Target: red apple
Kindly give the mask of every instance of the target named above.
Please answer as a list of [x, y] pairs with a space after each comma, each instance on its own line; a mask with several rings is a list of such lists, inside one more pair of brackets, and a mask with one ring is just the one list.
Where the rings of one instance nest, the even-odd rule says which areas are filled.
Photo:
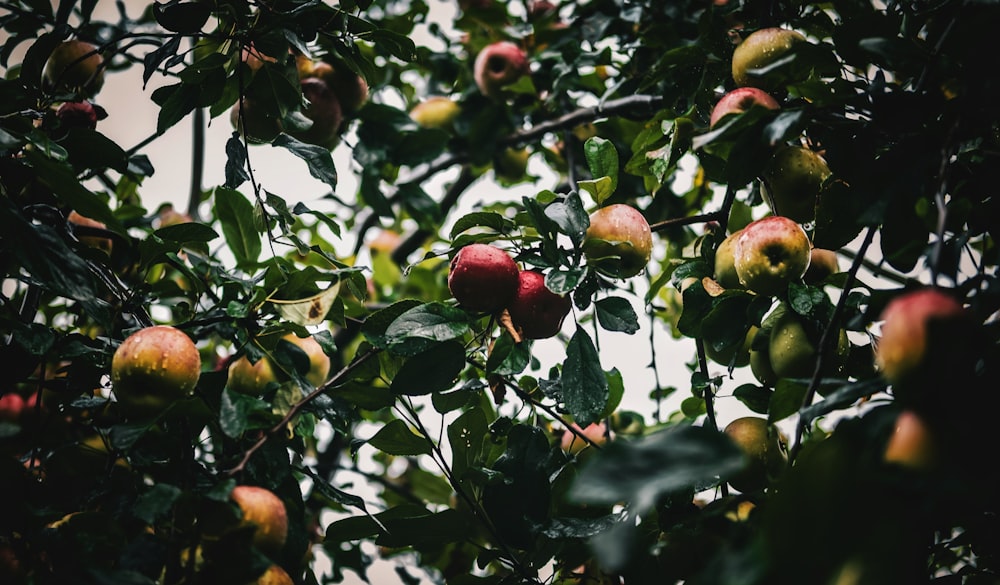
[[710, 115], [710, 127], [714, 127], [724, 116], [732, 114], [741, 114], [755, 106], [762, 107], [775, 111], [781, 107], [774, 98], [763, 90], [753, 87], [739, 87], [727, 93], [717, 102]]
[[56, 115], [60, 123], [60, 127], [67, 130], [73, 128], [95, 129], [98, 121], [98, 114], [93, 104], [86, 100], [74, 102], [63, 102], [56, 111]]
[[732, 76], [737, 86], [752, 86], [767, 90], [774, 87], [778, 84], [773, 76], [765, 75], [761, 76], [751, 75], [750, 71], [766, 67], [783, 58], [797, 43], [805, 42], [805, 37], [796, 31], [777, 27], [758, 29], [745, 38], [736, 47], [732, 56]]
[[[599, 422], [590, 424], [582, 428], [575, 423], [570, 424], [572, 427], [596, 445], [600, 446], [606, 443], [608, 439], [608, 434], [607, 425], [603, 422]], [[560, 441], [560, 446], [562, 450], [570, 454], [576, 454], [589, 447], [589, 443], [579, 437], [569, 429], [565, 429], [562, 434]]]
[[933, 433], [921, 416], [911, 410], [904, 410], [898, 415], [884, 453], [884, 461], [917, 470], [924, 470], [933, 469], [939, 461], [938, 445]]
[[510, 254], [498, 247], [487, 244], [475, 243], [462, 247], [451, 260], [448, 278], [448, 286], [451, 293], [461, 306], [472, 311], [493, 313], [501, 310], [510, 302], [518, 288], [520, 270]]
[[541, 272], [530, 271], [520, 271], [519, 284], [515, 295], [507, 308], [514, 326], [521, 331], [522, 338], [531, 339], [542, 339], [555, 336], [561, 330], [563, 321], [572, 308], [572, 300], [567, 296], [558, 295], [547, 288], [544, 281], [545, 277]]
[[502, 96], [502, 89], [530, 73], [530, 66], [525, 52], [517, 45], [508, 41], [500, 41], [489, 45], [482, 49], [477, 56], [474, 63], [474, 79], [481, 93], [489, 97], [498, 98]]
[[138, 416], [149, 416], [158, 414], [177, 401], [189, 395], [194, 389], [200, 377], [201, 357], [195, 343], [182, 331], [169, 325], [159, 325], [140, 329], [124, 340], [113, 355], [111, 370], [112, 387], [119, 403], [126, 412]]
[[740, 281], [747, 289], [762, 295], [774, 295], [785, 291], [789, 282], [801, 279], [809, 265], [811, 244], [806, 233], [798, 223], [786, 217], [780, 216], [769, 216], [750, 223], [742, 231], [734, 246], [736, 271]]
[[338, 132], [344, 117], [338, 97], [325, 81], [317, 77], [309, 77], [300, 81], [304, 99], [308, 102], [302, 110], [303, 115], [311, 121], [311, 126], [302, 130], [290, 128], [286, 131], [296, 139], [306, 143], [324, 147], [332, 150], [336, 145], [339, 139]]
[[947, 366], [943, 362], [950, 353], [944, 349], [946, 344], [959, 344], [964, 340], [951, 338], [945, 339], [931, 334], [934, 329], [957, 325], [964, 326], [969, 320], [969, 315], [956, 298], [938, 289], [929, 287], [903, 293], [888, 303], [880, 316], [882, 321], [880, 339], [876, 345], [876, 362], [883, 376], [893, 385], [917, 383], [935, 370]]
[[831, 173], [826, 161], [816, 152], [800, 146], [783, 146], [776, 151], [761, 176], [761, 193], [774, 214], [788, 217], [800, 223], [807, 223], [813, 220], [819, 195], [824, 183]]
[[0, 398], [0, 422], [19, 423], [26, 404], [24, 398], [18, 393], [12, 390], [7, 390]]
[[312, 68], [311, 75], [323, 80], [334, 94], [339, 102], [343, 117], [351, 117], [368, 101], [370, 89], [366, 80], [351, 70], [342, 62], [321, 61]]
[[95, 45], [79, 40], [67, 40], [57, 45], [48, 58], [44, 66], [42, 84], [45, 89], [51, 91], [72, 91], [87, 96], [94, 96], [104, 84], [104, 59]]
[[640, 211], [628, 204], [612, 204], [597, 210], [590, 215], [590, 224], [583, 243], [583, 251], [588, 260], [599, 273], [615, 278], [628, 278], [641, 273], [646, 267], [650, 260], [652, 248], [652, 234], [649, 224]]
[[253, 543], [260, 551], [272, 556], [279, 554], [284, 547], [287, 538], [288, 528], [288, 520], [286, 507], [280, 498], [268, 489], [262, 487], [247, 485], [239, 485], [232, 489], [230, 497], [238, 506], [242, 513], [241, 526], [246, 527], [250, 526], [254, 527]]

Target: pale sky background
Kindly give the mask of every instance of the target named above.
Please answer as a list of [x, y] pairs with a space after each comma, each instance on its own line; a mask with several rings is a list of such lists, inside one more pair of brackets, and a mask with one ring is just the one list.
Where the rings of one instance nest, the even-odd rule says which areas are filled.
[[[660, 321], [650, 333], [647, 312], [642, 303], [644, 277], [634, 279], [640, 296], [627, 296], [639, 316], [640, 331], [633, 335], [602, 331], [600, 339], [602, 365], [605, 369], [618, 368], [623, 374], [626, 390], [622, 408], [638, 411], [651, 423], [654, 404], [647, 394], [656, 385], [651, 367], [650, 335], [654, 340], [661, 387], [675, 386], [679, 389], [660, 411], [665, 415], [676, 409], [680, 400], [689, 396], [690, 373], [686, 365], [694, 356], [694, 341], [689, 339], [674, 340]], [[126, 149], [154, 134], [159, 109], [149, 98], [155, 88], [168, 82], [154, 76], [145, 91], [141, 91], [141, 67], [133, 67], [127, 72], [109, 74], [97, 101], [110, 115], [97, 128]], [[186, 207], [191, 169], [191, 121], [188, 117], [141, 151], [150, 157], [156, 173], [146, 180], [141, 189], [144, 206], [152, 212], [162, 203], [171, 203], [182, 210]], [[256, 178], [263, 188], [285, 198], [290, 207], [300, 200], [318, 211], [333, 209], [319, 199], [328, 192], [328, 187], [310, 176], [303, 162], [283, 149], [262, 145], [251, 147], [249, 155]], [[529, 172], [540, 178], [534, 184], [528, 183], [501, 191], [488, 173], [469, 189], [460, 206], [450, 214], [453, 219], [472, 209], [484, 191], [492, 201], [501, 196], [513, 200], [555, 187], [557, 180], [537, 155], [529, 162]], [[210, 121], [207, 131], [203, 187], [210, 188], [224, 183], [225, 143], [233, 131], [226, 114]], [[348, 145], [352, 142], [349, 135], [333, 152], [339, 176], [337, 197], [353, 202], [357, 188], [356, 169]], [[732, 381], [727, 379], [716, 402], [720, 427], [735, 417], [750, 413], [730, 393], [742, 383], [752, 381], [749, 368], [743, 368]], [[561, 362], [565, 355], [564, 344], [556, 339], [535, 343], [536, 353], [546, 365]], [[454, 16], [454, 2], [430, 0], [431, 18], [446, 28]], [[370, 574], [371, 581], [379, 585], [393, 585], [401, 582], [388, 563], [380, 562]], [[432, 197], [439, 198], [443, 186], [456, 175], [454, 169], [436, 177], [424, 187]], [[115, 3], [110, 0], [99, 0], [95, 18], [114, 18]], [[343, 240], [331, 240], [339, 255], [345, 257], [351, 253], [354, 243], [346, 231]], [[419, 34], [413, 39], [434, 49], [439, 48], [431, 35]], [[395, 99], [392, 92], [374, 92], [372, 99], [378, 101]], [[349, 573], [345, 584], [361, 583], [361, 579]], [[709, 365], [712, 374], [725, 372], [723, 366]], [[568, 318], [564, 331], [571, 335], [574, 325]], [[249, 183], [240, 188], [245, 195], [250, 195]], [[129, 2], [130, 9], [138, 10], [140, 3]], [[358, 264], [366, 264], [366, 255], [358, 257]], [[845, 271], [849, 263], [841, 258], [841, 268]], [[361, 427], [360, 432], [372, 431], [377, 429]], [[584, 324], [589, 333], [593, 333], [592, 325]], [[377, 236], [377, 230], [372, 230], [367, 237]], [[358, 482], [359, 477], [344, 478]]]

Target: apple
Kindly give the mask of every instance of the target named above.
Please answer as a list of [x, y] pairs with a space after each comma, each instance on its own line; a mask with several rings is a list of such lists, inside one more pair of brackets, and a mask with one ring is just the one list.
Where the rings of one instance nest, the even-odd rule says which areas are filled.
[[805, 37], [796, 31], [778, 27], [771, 27], [756, 30], [740, 42], [734, 50], [732, 57], [732, 77], [737, 86], [751, 86], [767, 90], [777, 86], [776, 81], [773, 76], [765, 75], [761, 76], [751, 75], [750, 71], [766, 67], [783, 58], [797, 43], [805, 42]]
[[511, 256], [505, 251], [493, 245], [478, 243], [463, 246], [451, 260], [447, 282], [451, 293], [461, 306], [471, 311], [493, 313], [501, 310], [513, 299], [518, 288], [520, 270]]
[[188, 214], [177, 211], [172, 205], [166, 204], [157, 212], [157, 223], [158, 229], [191, 222], [193, 221], [192, 217]]
[[294, 582], [288, 573], [280, 566], [276, 564], [272, 564], [256, 580], [253, 585], [294, 585]]
[[731, 345], [720, 349], [715, 349], [710, 343], [705, 343], [705, 352], [707, 358], [720, 365], [725, 366], [744, 367], [750, 363], [750, 353], [752, 342], [759, 328], [755, 326], [750, 326], [744, 338], [743, 342]]
[[126, 412], [138, 416], [156, 415], [177, 401], [191, 394], [199, 379], [201, 368], [201, 358], [195, 343], [181, 330], [168, 325], [155, 325], [138, 330], [127, 337], [116, 350], [112, 358], [111, 375], [112, 386], [118, 402]]
[[727, 289], [743, 289], [745, 288], [740, 281], [735, 269], [735, 245], [737, 240], [742, 232], [742, 229], [728, 235], [719, 245], [715, 252], [714, 265], [714, 278], [718, 284]]
[[839, 260], [835, 251], [818, 248], [813, 248], [810, 255], [810, 262], [803, 279], [806, 284], [815, 285], [821, 284], [825, 279], [832, 275], [840, 272]]
[[43, 88], [49, 91], [72, 91], [87, 96], [94, 96], [104, 84], [104, 59], [95, 45], [79, 40], [66, 40], [57, 45], [48, 58], [44, 66], [42, 82]]
[[743, 493], [761, 490], [767, 486], [771, 477], [778, 475], [785, 463], [785, 456], [779, 431], [764, 418], [753, 416], [745, 416], [734, 419], [722, 430], [743, 452], [747, 457], [747, 463], [743, 469], [729, 478], [728, 483], [735, 489]]
[[879, 317], [882, 322], [880, 338], [876, 346], [876, 364], [887, 381], [895, 386], [917, 384], [923, 379], [930, 379], [933, 372], [941, 369], [948, 370], [949, 357], [955, 352], [945, 346], [950, 343], [955, 347], [962, 345], [962, 329], [970, 323], [970, 316], [960, 302], [953, 296], [939, 289], [928, 287], [906, 292], [892, 299], [886, 306]]
[[368, 246], [372, 255], [379, 254], [391, 254], [402, 242], [402, 238], [398, 232], [386, 229], [381, 231], [376, 237], [372, 239]]
[[544, 274], [536, 271], [528, 270], [519, 273], [519, 283], [514, 296], [507, 308], [514, 326], [519, 329], [523, 338], [530, 339], [541, 339], [553, 337], [561, 330], [563, 321], [573, 307], [570, 297], [556, 294], [546, 287]]
[[450, 129], [454, 120], [461, 112], [461, 105], [450, 97], [437, 95], [429, 97], [425, 100], [415, 105], [409, 112], [410, 116], [420, 127], [446, 130]]
[[775, 295], [786, 291], [789, 282], [801, 279], [809, 265], [811, 244], [806, 233], [798, 223], [791, 219], [781, 216], [768, 216], [748, 224], [737, 239], [734, 248], [734, 264], [739, 280], [747, 289], [762, 295]]
[[517, 45], [509, 41], [499, 41], [488, 45], [479, 52], [474, 63], [474, 78], [477, 86], [483, 95], [496, 99], [502, 97], [504, 87], [513, 84], [523, 76], [530, 73], [530, 64], [524, 51]]
[[749, 364], [753, 375], [764, 387], [771, 387], [776, 384], [778, 377], [771, 365], [769, 351], [769, 345], [770, 329], [761, 329], [756, 335], [763, 336], [764, 341], [755, 341], [752, 345], [749, 354]]
[[782, 215], [801, 223], [807, 223], [815, 219], [815, 211], [821, 189], [827, 178], [831, 176], [831, 172], [825, 160], [817, 153], [805, 147], [786, 145], [777, 150], [763, 172], [761, 178], [762, 196], [775, 215]]
[[265, 63], [277, 63], [277, 59], [271, 56], [266, 55], [257, 49], [256, 49], [252, 43], [244, 46], [241, 52], [241, 60], [255, 73], [263, 67]]
[[[596, 445], [600, 446], [606, 443], [608, 439], [608, 432], [607, 425], [603, 422], [592, 423], [582, 428], [575, 423], [571, 423], [571, 426]], [[591, 445], [580, 438], [574, 433], [568, 429], [564, 429], [560, 439], [560, 446], [562, 450], [572, 455], [577, 454]]]
[[56, 110], [56, 117], [59, 119], [60, 127], [67, 130], [74, 128], [96, 129], [98, 118], [98, 114], [93, 104], [89, 101], [83, 100], [84, 101], [66, 102], [62, 103]]
[[288, 519], [286, 507], [280, 498], [271, 491], [263, 487], [248, 485], [239, 485], [234, 487], [230, 495], [231, 499], [238, 505], [242, 514], [240, 527], [254, 527], [253, 543], [261, 552], [273, 556], [279, 554], [284, 547], [287, 538], [288, 528]]
[[253, 144], [260, 144], [269, 143], [274, 140], [282, 130], [280, 120], [271, 116], [251, 100], [246, 98], [242, 98], [230, 108], [230, 121], [233, 128], [238, 130], [245, 138], [249, 142]]
[[521, 148], [517, 149], [508, 147], [500, 151], [494, 158], [493, 164], [495, 175], [501, 182], [512, 183], [518, 182], [524, 180], [527, 175], [527, 166], [531, 152], [526, 148]]
[[344, 118], [341, 103], [332, 88], [324, 81], [317, 77], [309, 77], [300, 81], [303, 96], [308, 102], [302, 110], [302, 114], [312, 122], [308, 128], [302, 129], [288, 129], [287, 132], [296, 139], [306, 143], [324, 147], [331, 150], [335, 147], [339, 139], [338, 133]]
[[339, 62], [321, 61], [314, 65], [310, 75], [324, 81], [339, 101], [341, 111], [344, 117], [351, 117], [368, 101], [370, 89], [366, 80], [348, 68], [346, 64]]
[[[810, 379], [813, 375], [817, 358], [820, 333], [809, 328], [804, 318], [783, 303], [776, 311], [782, 311], [771, 327], [768, 349], [769, 362], [774, 373], [778, 378]], [[832, 347], [824, 360], [824, 369], [821, 373], [825, 376], [836, 376], [844, 370], [850, 349], [850, 343], [845, 330], [840, 328], [836, 345]]]
[[904, 410], [897, 415], [893, 431], [889, 438], [883, 457], [886, 462], [917, 470], [926, 470], [933, 469], [938, 464], [940, 457], [938, 450], [938, 444], [934, 434], [921, 416], [911, 410]]
[[[232, 391], [257, 397], [263, 393], [270, 382], [279, 382], [289, 378], [265, 356], [253, 364], [244, 354], [229, 366], [227, 386]], [[288, 333], [281, 338], [295, 345], [305, 353], [309, 359], [310, 368], [302, 377], [316, 388], [327, 381], [331, 366], [331, 361], [317, 341], [312, 337], [301, 338], [293, 333]]]
[[775, 110], [780, 108], [779, 103], [769, 94], [759, 88], [751, 87], [740, 87], [726, 93], [715, 105], [710, 115], [710, 127], [715, 127], [723, 117], [732, 114], [742, 114], [755, 106]]
[[[109, 254], [112, 252], [112, 241], [110, 238], [88, 235], [82, 235], [77, 237], [80, 242], [90, 247], [101, 250]], [[67, 216], [67, 221], [74, 226], [77, 226], [102, 229], [108, 229], [104, 223], [82, 215], [73, 210]]]
[[25, 408], [25, 401], [22, 395], [12, 390], [8, 390], [0, 396], [0, 422], [15, 423], [19, 423]]
[[582, 248], [589, 263], [600, 273], [613, 278], [629, 278], [642, 272], [650, 261], [652, 247], [652, 233], [648, 222], [639, 210], [627, 204], [612, 204], [594, 211], [590, 216], [590, 225], [586, 232]]

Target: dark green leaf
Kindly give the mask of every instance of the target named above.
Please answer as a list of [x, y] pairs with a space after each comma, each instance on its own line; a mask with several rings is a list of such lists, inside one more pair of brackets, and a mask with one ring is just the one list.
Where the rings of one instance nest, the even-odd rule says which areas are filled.
[[261, 238], [255, 227], [254, 216], [254, 206], [238, 191], [220, 187], [215, 190], [215, 212], [221, 224], [226, 241], [236, 257], [238, 263], [242, 265], [251, 265], [255, 264], [262, 250]]
[[477, 227], [485, 227], [490, 229], [499, 234], [504, 234], [510, 232], [514, 227], [514, 223], [500, 214], [495, 212], [474, 212], [464, 215], [456, 221], [450, 233], [450, 238], [453, 239], [467, 230]]
[[442, 342], [460, 337], [469, 331], [468, 316], [464, 310], [438, 302], [431, 302], [413, 308], [403, 313], [389, 325], [384, 333], [390, 350], [401, 355], [413, 355], [429, 346], [428, 342]]
[[191, 34], [199, 32], [205, 25], [211, 13], [210, 6], [202, 2], [170, 2], [166, 3], [154, 2], [153, 7], [153, 14], [159, 24], [169, 31], [185, 34]]
[[604, 410], [609, 398], [609, 388], [607, 379], [601, 367], [600, 358], [590, 337], [583, 329], [578, 328], [567, 345], [567, 354], [562, 373], [563, 400], [569, 413], [581, 427], [597, 421]]
[[413, 456], [431, 454], [432, 446], [429, 439], [416, 434], [401, 420], [395, 419], [385, 425], [373, 436], [367, 442], [377, 449], [391, 455], [402, 456]]
[[562, 233], [570, 237], [575, 246], [579, 247], [583, 241], [586, 232], [590, 224], [589, 216], [584, 209], [578, 193], [572, 192], [562, 201], [557, 201], [545, 207], [545, 215], [559, 227]]
[[621, 297], [608, 297], [595, 302], [595, 308], [598, 321], [603, 328], [611, 331], [624, 332], [628, 334], [633, 334], [639, 330], [638, 318], [631, 304], [625, 299]]
[[598, 137], [591, 137], [584, 143], [584, 152], [592, 177], [596, 179], [607, 176], [611, 181], [610, 192], [617, 190], [619, 169], [619, 159], [617, 150], [611, 141]]
[[257, 398], [234, 392], [226, 388], [222, 394], [219, 416], [220, 427], [225, 434], [232, 438], [238, 438], [247, 430], [258, 428], [267, 428], [268, 422], [259, 415], [269, 414], [271, 410], [268, 403]]
[[131, 510], [134, 517], [148, 524], [152, 525], [168, 514], [182, 494], [181, 490], [175, 486], [164, 483], [160, 483], [151, 487], [148, 491], [138, 498]]
[[282, 147], [306, 162], [310, 175], [322, 181], [336, 191], [338, 178], [336, 168], [329, 149], [299, 141], [285, 133], [280, 133], [270, 144], [275, 147]]
[[430, 349], [414, 355], [406, 360], [393, 379], [389, 389], [394, 393], [404, 395], [422, 395], [449, 389], [454, 385], [458, 376], [465, 367], [465, 349], [457, 340], [434, 344]]

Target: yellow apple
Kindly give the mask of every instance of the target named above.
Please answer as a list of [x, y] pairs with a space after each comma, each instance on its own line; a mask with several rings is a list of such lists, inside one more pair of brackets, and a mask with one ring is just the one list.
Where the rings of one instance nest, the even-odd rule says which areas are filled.
[[734, 246], [735, 259], [734, 264], [739, 280], [747, 289], [762, 295], [775, 295], [784, 292], [790, 282], [800, 280], [807, 269], [810, 259], [811, 242], [802, 227], [794, 220], [781, 216], [768, 216], [750, 223], [743, 229]]
[[933, 469], [939, 462], [938, 444], [934, 434], [921, 416], [911, 410], [904, 410], [898, 415], [884, 453], [884, 461], [917, 470], [926, 470]]
[[[804, 317], [800, 316], [790, 308], [782, 305], [783, 311], [772, 326], [768, 350], [770, 365], [775, 375], [780, 378], [810, 379], [814, 373], [818, 352], [819, 332], [809, 330]], [[843, 372], [850, 349], [850, 343], [845, 330], [839, 329], [836, 344], [829, 351], [824, 360], [823, 376], [835, 376]]]
[[454, 120], [461, 112], [461, 106], [454, 100], [449, 97], [439, 95], [430, 97], [414, 106], [408, 114], [420, 127], [446, 130], [450, 129]]
[[742, 232], [742, 229], [729, 235], [721, 242], [716, 250], [714, 261], [714, 278], [723, 288], [730, 289], [743, 289], [745, 288], [739, 279], [735, 266], [735, 245], [737, 240]]
[[[252, 364], [245, 355], [236, 360], [229, 366], [227, 386], [232, 391], [253, 396], [258, 396], [263, 393], [269, 383], [282, 381], [289, 378], [274, 365], [269, 358], [265, 357]], [[308, 371], [304, 376], [305, 380], [317, 387], [324, 383], [328, 377], [331, 365], [330, 357], [326, 355], [318, 342], [312, 337], [301, 338], [293, 333], [288, 333], [281, 338], [295, 345], [305, 353], [309, 359], [310, 367]]]
[[68, 40], [60, 43], [52, 52], [45, 63], [43, 73], [43, 87], [50, 91], [74, 91], [86, 96], [94, 96], [104, 84], [104, 59], [95, 45], [81, 40]]
[[111, 368], [112, 387], [118, 402], [126, 413], [141, 417], [159, 414], [175, 402], [190, 395], [199, 380], [201, 369], [201, 356], [195, 344], [189, 336], [179, 329], [166, 325], [157, 325], [138, 330], [126, 338], [114, 353]]
[[734, 419], [722, 430], [743, 452], [747, 458], [746, 464], [741, 471], [729, 478], [728, 483], [735, 489], [745, 493], [763, 489], [769, 484], [770, 478], [779, 474], [786, 461], [781, 438], [780, 432], [764, 418], [753, 416], [745, 416]]
[[242, 515], [240, 523], [240, 527], [254, 527], [253, 543], [260, 551], [272, 556], [279, 554], [284, 547], [287, 538], [288, 528], [288, 520], [286, 508], [281, 499], [271, 491], [263, 487], [247, 485], [239, 485], [233, 488], [230, 497], [240, 508]]
[[751, 86], [767, 90], [777, 86], [774, 77], [766, 75], [761, 76], [751, 75], [752, 70], [760, 69], [772, 64], [787, 55], [790, 50], [798, 43], [805, 42], [804, 36], [796, 31], [777, 27], [770, 27], [754, 31], [737, 45], [732, 56], [732, 77], [737, 86]]

